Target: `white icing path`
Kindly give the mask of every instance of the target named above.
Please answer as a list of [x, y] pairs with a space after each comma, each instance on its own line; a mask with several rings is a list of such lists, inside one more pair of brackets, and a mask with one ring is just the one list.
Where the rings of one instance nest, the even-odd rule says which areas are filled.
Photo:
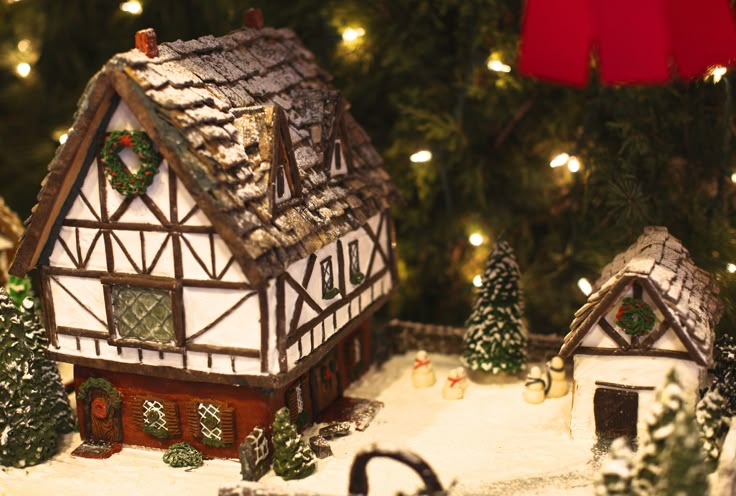
[[[430, 355], [439, 380], [432, 388], [417, 390], [411, 387], [411, 371], [414, 353], [392, 358], [380, 371], [373, 370], [347, 391], [349, 396], [378, 399], [386, 404], [368, 429], [331, 442], [334, 457], [317, 461], [317, 472], [305, 480], [285, 482], [270, 472], [258, 483], [288, 493], [298, 491], [335, 495], [347, 495], [348, 473], [355, 452], [376, 442], [411, 449], [429, 462], [446, 488], [456, 480], [451, 495], [527, 495], [572, 496], [592, 494], [591, 445], [570, 440], [568, 429], [571, 396], [547, 400], [539, 405], [526, 404], [522, 399], [523, 381], [499, 385], [470, 384], [463, 400], [442, 400], [441, 390], [448, 372], [459, 365], [457, 357]], [[236, 484], [240, 478], [238, 461], [208, 460], [204, 466], [191, 472], [170, 468], [161, 461], [161, 451], [126, 448], [106, 461], [72, 458], [69, 453], [79, 442], [76, 434], [61, 454], [48, 463], [28, 469], [4, 469], [0, 474], [0, 495], [78, 494], [137, 495], [216, 496], [218, 487]], [[409, 493], [419, 484], [419, 478], [407, 467], [388, 460], [374, 460], [368, 465], [371, 494], [389, 495], [401, 490]]]

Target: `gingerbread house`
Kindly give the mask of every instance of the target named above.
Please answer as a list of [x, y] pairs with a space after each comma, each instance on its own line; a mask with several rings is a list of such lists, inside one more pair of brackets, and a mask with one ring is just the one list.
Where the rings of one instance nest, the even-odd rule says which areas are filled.
[[560, 352], [561, 356], [574, 359], [574, 375], [571, 432], [575, 438], [611, 438], [623, 435], [635, 437], [642, 432], [649, 408], [654, 399], [654, 389], [665, 382], [666, 375], [674, 367], [685, 389], [694, 401], [711, 362], [715, 335], [714, 328], [722, 315], [722, 304], [718, 297], [718, 288], [708, 274], [695, 265], [683, 245], [663, 227], [649, 227], [634, 244], [605, 267], [586, 303], [576, 314]]
[[211, 457], [237, 457], [237, 445], [257, 425], [269, 426], [277, 409], [287, 404], [299, 425], [315, 420], [368, 365], [371, 350], [369, 317], [384, 304], [396, 283], [394, 236], [389, 208], [395, 190], [370, 139], [348, 111], [348, 105], [291, 30], [265, 28], [257, 15], [245, 27], [225, 36], [158, 44], [152, 29], [136, 33], [136, 49], [114, 56], [90, 82], [83, 95], [67, 142], [56, 153], [11, 271], [16, 274], [39, 270], [51, 354], [56, 360], [74, 363], [81, 438], [97, 443], [121, 443], [162, 448], [186, 440]]
[[8, 268], [14, 257], [18, 242], [23, 232], [23, 225], [16, 213], [11, 210], [0, 196], [0, 285], [6, 285], [8, 281]]

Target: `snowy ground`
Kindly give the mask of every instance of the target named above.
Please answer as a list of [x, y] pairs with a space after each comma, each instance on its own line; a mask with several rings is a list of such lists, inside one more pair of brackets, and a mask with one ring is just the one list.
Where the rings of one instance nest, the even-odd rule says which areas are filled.
[[[270, 472], [258, 483], [286, 494], [296, 491], [335, 495], [347, 494], [348, 474], [353, 456], [357, 451], [374, 443], [410, 449], [426, 459], [435, 470], [445, 487], [454, 484], [451, 495], [591, 495], [591, 446], [571, 441], [566, 429], [570, 410], [570, 395], [538, 405], [529, 405], [522, 400], [523, 382], [494, 385], [470, 385], [463, 400], [449, 401], [441, 398], [442, 384], [449, 370], [459, 365], [456, 357], [432, 356], [439, 382], [432, 388], [417, 391], [410, 386], [413, 355], [393, 357], [380, 371], [372, 371], [346, 392], [348, 396], [376, 399], [386, 404], [368, 429], [331, 442], [333, 457], [317, 461], [317, 472], [305, 480], [285, 482]], [[240, 478], [238, 461], [209, 460], [205, 466], [190, 472], [170, 468], [161, 462], [162, 452], [129, 448], [105, 461], [72, 458], [69, 453], [78, 443], [78, 436], [68, 440], [64, 452], [48, 463], [25, 470], [5, 469], [0, 473], [0, 495], [73, 494], [215, 496], [219, 487], [236, 484]], [[372, 494], [388, 495], [400, 490], [412, 491], [420, 480], [408, 468], [391, 461], [373, 460], [368, 467]]]

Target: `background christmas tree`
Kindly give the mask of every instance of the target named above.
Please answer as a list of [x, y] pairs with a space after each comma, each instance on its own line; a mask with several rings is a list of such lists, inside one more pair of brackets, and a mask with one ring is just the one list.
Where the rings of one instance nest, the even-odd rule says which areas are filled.
[[273, 466], [274, 472], [285, 480], [300, 479], [311, 475], [315, 469], [315, 456], [311, 449], [302, 442], [301, 436], [297, 433], [296, 428], [291, 422], [289, 410], [286, 406], [276, 412], [273, 428], [273, 437], [274, 455]]
[[513, 251], [507, 242], [499, 240], [488, 259], [474, 308], [466, 323], [466, 332], [464, 339], [463, 363], [471, 370], [489, 372], [494, 374], [505, 373], [514, 374], [524, 369], [527, 361], [526, 350], [526, 338], [524, 334], [522, 320], [523, 302], [519, 285], [520, 273]]
[[[60, 136], [71, 124], [76, 103], [87, 81], [112, 54], [132, 48], [135, 30], [154, 26], [161, 41], [224, 33], [241, 25], [242, 12], [248, 7], [262, 7], [267, 25], [293, 27], [352, 104], [352, 112], [372, 137], [406, 201], [396, 212], [402, 285], [392, 311], [401, 318], [460, 325], [468, 314], [472, 303], [472, 279], [479, 274], [491, 245], [501, 232], [514, 245], [523, 268], [528, 318], [534, 332], [563, 332], [585, 296], [575, 286], [580, 277], [595, 278], [601, 267], [635, 239], [645, 225], [664, 224], [688, 247], [698, 265], [717, 274], [728, 309], [720, 329], [733, 332], [736, 276], [726, 268], [736, 261], [733, 226], [736, 190], [730, 176], [736, 169], [731, 141], [734, 126], [730, 94], [734, 86], [729, 75], [715, 85], [713, 79], [651, 87], [603, 87], [594, 78], [585, 89], [567, 88], [520, 77], [516, 61], [523, 1], [517, 0], [313, 0], [256, 0], [143, 0], [121, 4], [121, 0], [26, 0], [0, 3], [0, 143], [0, 192], [21, 216], [27, 216]], [[577, 156], [581, 164], [578, 172], [548, 164], [562, 152]], [[409, 157], [421, 148], [433, 152], [429, 162], [410, 162]]]
[[16, 307], [4, 288], [0, 289], [0, 465], [23, 467], [37, 464], [56, 454], [57, 435], [72, 431], [74, 424], [70, 407], [55, 364], [46, 357], [47, 340], [39, 321], [38, 311], [32, 299], [27, 298], [20, 309]]

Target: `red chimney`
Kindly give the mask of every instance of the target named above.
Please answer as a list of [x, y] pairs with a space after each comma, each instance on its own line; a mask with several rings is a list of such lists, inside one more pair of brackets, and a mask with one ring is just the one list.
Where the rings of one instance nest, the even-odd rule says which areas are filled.
[[263, 15], [261, 10], [256, 8], [250, 8], [244, 13], [243, 18], [243, 23], [245, 27], [257, 29], [262, 29], [264, 26], [264, 20]]
[[155, 29], [149, 28], [143, 30], [137, 31], [135, 35], [135, 47], [150, 58], [155, 58], [159, 54]]

